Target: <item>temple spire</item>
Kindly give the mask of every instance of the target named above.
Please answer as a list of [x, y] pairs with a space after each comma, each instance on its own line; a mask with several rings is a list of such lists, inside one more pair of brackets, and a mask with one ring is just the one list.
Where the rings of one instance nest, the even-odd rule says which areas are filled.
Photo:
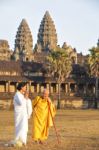
[[48, 11], [46, 11], [42, 20], [39, 28], [38, 37], [37, 44], [41, 45], [43, 51], [44, 50], [51, 49], [55, 49], [57, 45], [57, 36], [55, 26], [53, 21]]
[[[15, 46], [14, 55], [16, 56], [17, 55], [21, 55], [18, 57], [22, 59], [23, 60], [27, 58], [25, 57], [29, 57], [29, 58], [26, 59], [31, 59], [30, 58], [29, 55], [31, 56], [32, 51], [33, 47], [33, 41], [31, 32], [27, 22], [26, 19], [22, 19], [22, 20], [18, 28], [17, 35], [16, 33]], [[19, 50], [19, 54], [18, 52]]]
[[16, 35], [15, 44], [15, 48], [16, 50], [16, 46], [19, 50], [20, 51], [22, 52], [23, 50], [28, 51], [32, 51], [33, 43], [31, 32], [26, 20], [24, 19], [23, 18], [20, 24]]

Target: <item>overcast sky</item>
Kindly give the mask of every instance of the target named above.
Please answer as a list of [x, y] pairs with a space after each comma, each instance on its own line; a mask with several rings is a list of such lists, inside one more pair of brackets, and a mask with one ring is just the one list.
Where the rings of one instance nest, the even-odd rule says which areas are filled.
[[0, 39], [4, 39], [8, 40], [11, 49], [14, 49], [14, 42], [17, 29], [22, 19], [25, 18], [27, 21], [33, 36], [33, 46], [34, 46], [37, 40], [37, 35], [40, 24], [46, 10], [48, 10], [54, 22], [58, 36], [58, 45], [62, 46], [63, 42], [66, 42], [67, 44], [72, 46], [72, 47], [77, 49], [77, 52], [83, 52], [81, 53], [86, 54], [88, 53], [88, 49], [96, 45], [97, 41], [99, 37], [99, 0], [0, 0]]

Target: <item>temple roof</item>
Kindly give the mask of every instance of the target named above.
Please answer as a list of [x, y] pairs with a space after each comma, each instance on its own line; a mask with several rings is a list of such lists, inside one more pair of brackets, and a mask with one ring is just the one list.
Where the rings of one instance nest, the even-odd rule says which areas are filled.
[[68, 46], [66, 42], [64, 42], [62, 48], [66, 49], [67, 47], [68, 49]]
[[[21, 81], [25, 82], [30, 81], [38, 83], [50, 82], [51, 81], [52, 83], [56, 83], [56, 82], [55, 78], [47, 76], [46, 75], [46, 71], [44, 67], [44, 64], [35, 62], [28, 62], [12, 61], [0, 61], [0, 76], [0, 81], [7, 81], [16, 82]], [[67, 78], [65, 81], [65, 83], [71, 82], [72, 83], [77, 83], [75, 82], [85, 84], [86, 82], [94, 84], [95, 82], [95, 78], [89, 78], [86, 73], [86, 70], [81, 66], [76, 64], [74, 65], [73, 66], [72, 74], [78, 75], [77, 76], [76, 78], [74, 77]], [[30, 75], [26, 75], [23, 73], [30, 73], [28, 72], [33, 73], [44, 73], [42, 74], [36, 74], [35, 76], [35, 74], [31, 76], [32, 75], [28, 76]], [[8, 72], [13, 73], [11, 74], [4, 74], [6, 75], [1, 74], [3, 72], [7, 73]], [[14, 71], [15, 72], [19, 73], [16, 75], [14, 74], [13, 76]]]
[[24, 25], [22, 26], [28, 26], [28, 24], [26, 20], [27, 19], [22, 19], [20, 26]]
[[27, 62], [13, 61], [0, 61], [0, 71], [7, 71], [5, 72], [10, 71], [11, 72], [16, 71], [22, 73], [20, 72], [27, 71], [38, 72], [43, 70], [43, 65], [41, 63], [33, 62]]
[[9, 50], [9, 45], [7, 40], [0, 39], [0, 49], [4, 49]]

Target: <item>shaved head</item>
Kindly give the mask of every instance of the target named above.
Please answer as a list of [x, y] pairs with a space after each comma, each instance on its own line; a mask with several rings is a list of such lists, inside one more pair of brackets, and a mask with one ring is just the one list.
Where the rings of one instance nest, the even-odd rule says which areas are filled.
[[48, 89], [44, 89], [43, 92], [44, 93], [48, 93], [49, 95], [49, 90]]
[[49, 94], [49, 90], [48, 89], [44, 89], [43, 92], [43, 96], [44, 98], [48, 98]]

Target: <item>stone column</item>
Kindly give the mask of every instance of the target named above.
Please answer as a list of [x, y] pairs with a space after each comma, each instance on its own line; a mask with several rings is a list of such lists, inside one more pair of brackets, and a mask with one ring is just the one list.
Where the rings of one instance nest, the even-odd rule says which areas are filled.
[[40, 87], [38, 83], [37, 85], [37, 93], [41, 92], [40, 91]]
[[50, 87], [51, 93], [53, 93], [53, 87], [52, 86]]
[[65, 89], [66, 95], [68, 92], [68, 86], [69, 85], [65, 84]]
[[8, 81], [8, 92], [10, 92], [10, 81]]
[[94, 95], [96, 90], [95, 89], [95, 85], [93, 88], [93, 91]]
[[6, 82], [6, 92], [10, 91], [9, 90], [9, 85], [8, 84], [10, 83]]
[[77, 85], [78, 84], [74, 83], [74, 95], [78, 94], [77, 93], [78, 87], [77, 89]]
[[29, 91], [29, 83], [27, 83], [26, 88], [27, 86], [27, 91]]
[[46, 88], [50, 91], [50, 85], [48, 84], [46, 84]]
[[78, 88], [76, 83], [75, 85], [75, 93], [77, 93]]
[[58, 84], [56, 84], [56, 92], [57, 94], [59, 90], [58, 89]]
[[31, 92], [34, 93], [34, 84], [33, 86], [31, 82], [31, 86], [30, 89], [31, 87]]

